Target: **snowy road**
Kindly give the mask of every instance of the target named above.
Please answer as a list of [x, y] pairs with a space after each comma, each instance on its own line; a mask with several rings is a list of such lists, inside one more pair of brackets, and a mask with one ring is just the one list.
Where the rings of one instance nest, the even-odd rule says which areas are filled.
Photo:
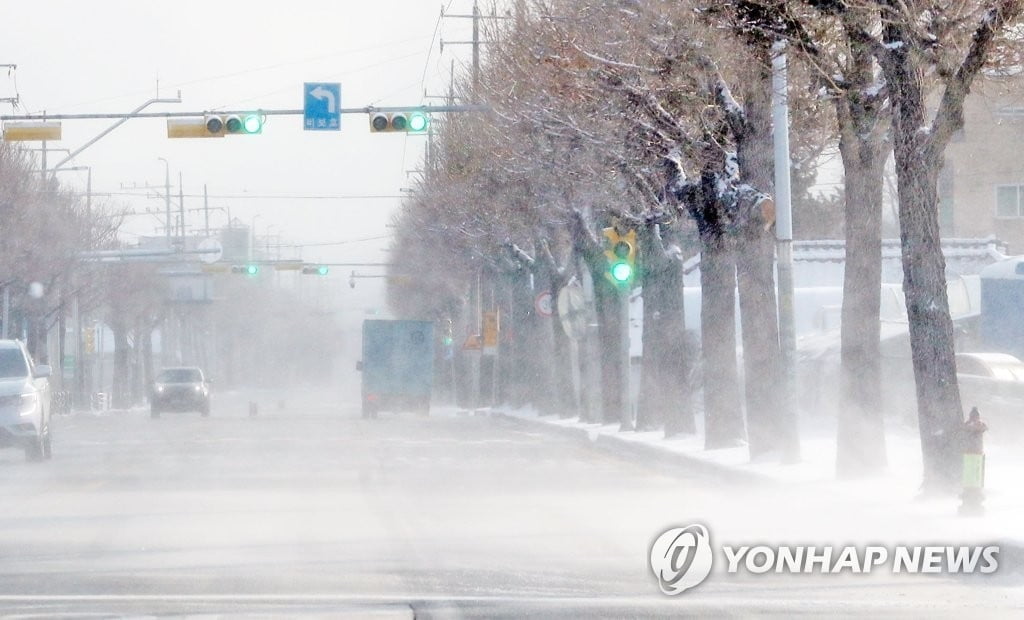
[[413, 609], [421, 616], [553, 614], [557, 616], [711, 614], [876, 613], [882, 609], [902, 615], [976, 613], [988, 606], [997, 614], [1021, 610], [1020, 575], [1009, 571], [991, 578], [847, 576], [842, 577], [736, 576], [716, 572], [699, 588], [674, 599], [660, 594], [646, 564], [650, 541], [670, 526], [699, 521], [710, 525], [716, 537], [776, 543], [793, 540], [826, 543], [825, 535], [856, 544], [880, 540], [870, 521], [839, 522], [850, 508], [817, 497], [812, 511], [779, 498], [777, 490], [728, 486], [698, 477], [667, 475], [563, 439], [523, 430], [487, 417], [462, 416], [443, 411], [429, 418], [385, 415], [376, 421], [361, 421], [354, 405], [333, 405], [327, 397], [306, 404], [265, 402], [257, 418], [245, 415], [245, 397], [217, 400], [211, 419], [185, 413], [152, 420], [142, 411], [56, 418], [53, 461], [42, 464], [25, 463], [19, 451], [0, 451], [0, 611], [14, 614], [93, 613], [128, 614], [237, 612], [409, 617]]

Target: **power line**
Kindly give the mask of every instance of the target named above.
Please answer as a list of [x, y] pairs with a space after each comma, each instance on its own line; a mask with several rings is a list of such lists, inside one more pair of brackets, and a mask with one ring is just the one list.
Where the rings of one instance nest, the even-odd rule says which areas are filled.
[[[168, 84], [168, 88], [174, 88], [232, 77], [320, 60], [382, 48], [389, 48], [414, 41], [420, 41], [427, 38], [423, 36], [417, 36], [395, 41], [345, 50], [341, 50], [336, 52], [268, 65], [261, 66], [218, 75], [212, 75]], [[148, 90], [138, 90], [122, 94], [59, 106], [55, 109], [71, 109], [85, 105], [110, 101], [149, 92]]]
[[390, 238], [394, 235], [383, 235], [330, 242], [300, 243], [288, 243], [272, 244], [268, 247], [286, 247], [290, 248], [299, 247], [303, 248], [332, 246], [343, 245], [354, 243], [365, 242]]

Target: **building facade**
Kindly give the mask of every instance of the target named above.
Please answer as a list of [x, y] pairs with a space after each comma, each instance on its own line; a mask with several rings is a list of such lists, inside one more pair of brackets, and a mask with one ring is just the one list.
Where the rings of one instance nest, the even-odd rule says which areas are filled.
[[1024, 73], [1002, 76], [986, 75], [979, 78], [965, 102], [963, 130], [957, 133], [946, 150], [945, 165], [939, 177], [940, 224], [943, 237], [981, 238], [993, 235], [1006, 244], [1010, 254], [1024, 254]]

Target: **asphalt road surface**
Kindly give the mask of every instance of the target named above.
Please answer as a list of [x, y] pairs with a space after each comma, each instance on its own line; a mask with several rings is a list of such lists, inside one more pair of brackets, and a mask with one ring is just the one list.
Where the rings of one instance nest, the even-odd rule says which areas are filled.
[[994, 576], [727, 576], [718, 567], [705, 584], [676, 598], [661, 594], [648, 566], [649, 545], [665, 528], [696, 522], [707, 523], [717, 537], [767, 542], [864, 543], [884, 540], [885, 515], [851, 515], [851, 507], [823, 496], [800, 502], [773, 489], [751, 488], [682, 472], [673, 474], [562, 438], [493, 419], [441, 409], [429, 417], [383, 414], [379, 420], [361, 421], [356, 407], [329, 393], [281, 402], [261, 394], [259, 416], [248, 416], [248, 394], [217, 397], [211, 418], [172, 413], [152, 421], [145, 410], [55, 418], [53, 461], [27, 464], [19, 451], [0, 450], [0, 613], [21, 616], [228, 614], [375, 617], [549, 616], [554, 617], [820, 615], [958, 616], [1009, 615], [1023, 611], [1019, 572], [1007, 569]]

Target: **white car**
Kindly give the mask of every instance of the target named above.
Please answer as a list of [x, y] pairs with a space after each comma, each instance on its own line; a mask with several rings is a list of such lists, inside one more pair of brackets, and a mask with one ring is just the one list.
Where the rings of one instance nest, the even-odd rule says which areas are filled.
[[52, 369], [46, 365], [35, 365], [23, 344], [15, 340], [0, 340], [0, 447], [23, 447], [27, 460], [36, 461], [51, 458], [50, 420], [50, 388], [48, 379]]
[[969, 411], [972, 406], [978, 406], [982, 419], [988, 423], [993, 434], [1018, 437], [1024, 434], [1024, 418], [1021, 414], [1024, 409], [1024, 362], [1012, 355], [1002, 353], [976, 352], [956, 354], [957, 374], [964, 410]]

